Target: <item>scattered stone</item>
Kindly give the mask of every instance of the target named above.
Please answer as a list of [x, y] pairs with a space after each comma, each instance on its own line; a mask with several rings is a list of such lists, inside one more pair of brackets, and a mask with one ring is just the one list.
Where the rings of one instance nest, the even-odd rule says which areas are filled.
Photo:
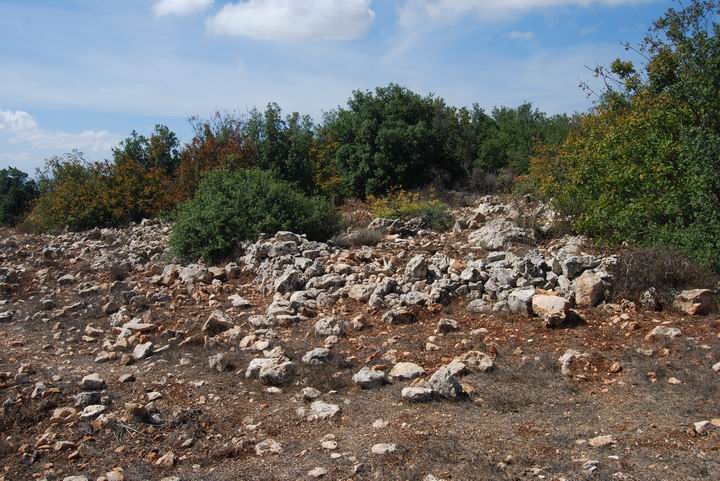
[[445, 334], [458, 331], [459, 326], [456, 320], [444, 318], [439, 321], [437, 327], [436, 332], [439, 334]]
[[267, 439], [255, 445], [255, 451], [258, 456], [263, 456], [271, 454], [280, 454], [282, 451], [282, 445], [276, 441], [272, 439]]
[[105, 381], [97, 373], [93, 373], [84, 377], [81, 382], [81, 389], [88, 391], [99, 391], [104, 389], [106, 385]]
[[388, 375], [391, 379], [395, 379], [403, 381], [407, 381], [415, 379], [425, 374], [425, 370], [420, 366], [414, 363], [406, 362], [402, 362], [395, 364]]
[[387, 312], [381, 317], [384, 323], [392, 325], [398, 325], [415, 323], [417, 319], [415, 315], [412, 311], [402, 308], [394, 309]]
[[132, 355], [135, 360], [142, 360], [152, 354], [153, 350], [153, 342], [147, 342], [139, 344], [134, 347]]
[[423, 403], [432, 401], [433, 397], [433, 390], [429, 388], [419, 387], [406, 387], [402, 389], [401, 394], [402, 399], [412, 403]]
[[224, 372], [228, 367], [228, 361], [227, 356], [223, 353], [219, 353], [208, 358], [209, 368], [216, 371], [220, 372]]
[[396, 452], [397, 448], [396, 444], [383, 443], [379, 443], [372, 446], [370, 451], [374, 454], [379, 455], [384, 455], [391, 454]]
[[438, 395], [443, 398], [451, 400], [459, 400], [464, 398], [465, 394], [463, 388], [457, 379], [446, 366], [437, 370], [430, 378], [429, 383], [433, 391]]
[[588, 440], [588, 445], [595, 448], [604, 447], [617, 444], [617, 441], [614, 436], [610, 435], [599, 436]]
[[656, 326], [652, 331], [645, 336], [645, 340], [651, 340], [659, 338], [663, 338], [674, 339], [680, 337], [682, 334], [681, 330], [677, 328], [664, 326]]
[[584, 307], [593, 307], [598, 305], [604, 298], [604, 283], [599, 275], [590, 271], [585, 271], [583, 274], [574, 280], [575, 301], [577, 306]]
[[377, 370], [373, 370], [367, 367], [364, 367], [352, 377], [352, 381], [357, 385], [363, 389], [371, 389], [379, 387], [386, 383], [386, 377], [384, 372]]

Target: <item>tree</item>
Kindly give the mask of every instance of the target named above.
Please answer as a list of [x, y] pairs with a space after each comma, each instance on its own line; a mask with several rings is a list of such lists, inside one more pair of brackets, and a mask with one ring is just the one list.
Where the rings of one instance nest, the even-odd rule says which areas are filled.
[[580, 123], [560, 149], [533, 159], [528, 181], [570, 218], [577, 230], [611, 242], [629, 241], [637, 244], [670, 246], [720, 270], [720, 46], [718, 17], [720, 6], [719, 2], [695, 0], [680, 10], [671, 9], [654, 24], [644, 42], [638, 47], [628, 46], [646, 59], [639, 68], [629, 61], [617, 59], [609, 68], [599, 67], [595, 69], [605, 88], [598, 93], [598, 105]]
[[126, 160], [133, 160], [145, 169], [159, 168], [167, 174], [172, 174], [178, 166], [180, 159], [179, 150], [179, 141], [175, 133], [166, 126], [157, 124], [149, 138], [139, 134], [133, 130], [128, 138], [122, 141], [119, 146], [113, 149], [114, 162], [119, 163]]
[[38, 194], [37, 184], [25, 173], [15, 168], [10, 167], [5, 169], [0, 170], [0, 225], [11, 226], [16, 224], [21, 221], [24, 216], [30, 209], [34, 200]]

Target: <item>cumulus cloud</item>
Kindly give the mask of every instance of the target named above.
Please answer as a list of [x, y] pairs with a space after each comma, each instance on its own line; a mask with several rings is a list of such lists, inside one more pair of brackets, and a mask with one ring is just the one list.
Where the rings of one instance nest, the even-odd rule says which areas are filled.
[[400, 23], [406, 26], [410, 26], [427, 19], [438, 21], [450, 21], [467, 15], [471, 15], [484, 20], [497, 20], [527, 13], [531, 11], [555, 7], [570, 6], [611, 5], [633, 4], [645, 2], [651, 0], [406, 0], [400, 9]]
[[376, 14], [370, 7], [371, 0], [249, 0], [231, 4], [227, 4], [216, 14], [207, 20], [208, 31], [217, 35], [239, 35], [261, 40], [348, 40], [363, 36], [367, 32]]
[[72, 133], [42, 129], [32, 115], [23, 111], [0, 110], [0, 131], [6, 131], [10, 133], [9, 144], [26, 144], [38, 149], [47, 149], [68, 150], [77, 149], [88, 152], [107, 152], [121, 140], [121, 136], [105, 131], [88, 130], [78, 133]]
[[172, 14], [182, 16], [201, 12], [209, 8], [213, 4], [213, 0], [158, 0], [153, 6], [154, 13], [158, 16], [164, 16]]
[[18, 111], [0, 110], [0, 131], [6, 130], [15, 132], [20, 131], [25, 131], [35, 129], [37, 128], [37, 124], [34, 118], [26, 112]]

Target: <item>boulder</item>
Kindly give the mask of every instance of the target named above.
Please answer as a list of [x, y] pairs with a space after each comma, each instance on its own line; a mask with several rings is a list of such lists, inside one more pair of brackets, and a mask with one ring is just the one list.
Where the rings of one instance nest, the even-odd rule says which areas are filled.
[[408, 263], [405, 270], [405, 276], [410, 280], [422, 280], [427, 277], [428, 269], [428, 265], [423, 255], [418, 254], [414, 256]]
[[713, 311], [716, 307], [716, 301], [712, 292], [707, 289], [695, 289], [683, 291], [676, 296], [674, 303], [675, 308], [689, 315], [706, 315]]
[[347, 329], [347, 323], [344, 321], [335, 317], [326, 317], [319, 320], [315, 325], [314, 329], [317, 336], [325, 337], [326, 336], [339, 336], [345, 333]]
[[536, 294], [532, 299], [532, 309], [534, 313], [542, 318], [543, 322], [546, 327], [556, 327], [560, 326], [565, 322], [570, 306], [570, 302], [563, 297], [551, 295], [540, 295]]
[[508, 296], [507, 302], [510, 311], [516, 313], [524, 315], [533, 315], [532, 306], [532, 300], [535, 294], [535, 287], [524, 287], [512, 290]]
[[516, 243], [531, 244], [534, 240], [534, 236], [531, 230], [522, 228], [518, 226], [514, 223], [504, 218], [497, 218], [487, 223], [478, 230], [471, 233], [468, 239], [470, 243], [478, 246], [489, 251], [493, 251], [502, 250], [512, 244]]
[[596, 273], [590, 271], [586, 271], [574, 280], [575, 302], [577, 306], [584, 307], [592, 307], [596, 306], [602, 302], [604, 298], [604, 284], [600, 276]]
[[295, 364], [289, 361], [279, 363], [275, 362], [262, 367], [259, 372], [258, 377], [262, 383], [273, 386], [276, 386], [288, 383], [292, 379], [295, 374], [296, 370]]

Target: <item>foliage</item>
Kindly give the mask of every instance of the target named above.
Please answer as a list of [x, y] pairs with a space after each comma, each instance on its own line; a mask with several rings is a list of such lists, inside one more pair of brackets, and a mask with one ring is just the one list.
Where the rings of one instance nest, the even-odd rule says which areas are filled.
[[408, 192], [402, 189], [394, 189], [387, 196], [379, 198], [374, 196], [369, 197], [370, 208], [375, 215], [380, 218], [408, 220], [413, 218], [422, 217], [433, 230], [444, 231], [452, 227], [454, 220], [447, 205], [433, 196], [424, 199], [419, 192]]
[[122, 141], [119, 146], [113, 149], [113, 157], [116, 164], [131, 160], [136, 162], [145, 169], [159, 169], [168, 174], [173, 173], [180, 161], [179, 150], [179, 141], [176, 136], [166, 125], [156, 125], [154, 131], [149, 138], [132, 131], [129, 137]]
[[72, 230], [84, 230], [96, 227], [119, 226], [148, 217], [153, 217], [170, 208], [173, 202], [166, 196], [170, 189], [170, 179], [161, 167], [144, 168], [139, 162], [128, 158], [122, 158], [116, 163], [87, 162], [79, 152], [75, 151], [63, 157], [57, 156], [48, 160], [43, 171], [39, 172], [39, 197], [24, 223], [25, 227], [37, 232], [60, 231], [66, 227]]
[[559, 149], [547, 149], [533, 160], [525, 184], [553, 201], [556, 208], [571, 217], [573, 225], [577, 230], [611, 242], [627, 241], [635, 244], [672, 246], [697, 260], [720, 269], [720, 100], [720, 29], [717, 22], [718, 4], [713, 1], [695, 1], [681, 11], [671, 10], [657, 22], [638, 51], [647, 56], [645, 68], [638, 72], [631, 62], [617, 60], [608, 71], [600, 67], [596, 70], [607, 86], [596, 108], [581, 120], [578, 126]]
[[8, 226], [17, 224], [24, 216], [31, 207], [33, 202], [37, 195], [37, 185], [35, 181], [29, 178], [27, 174], [15, 168], [0, 169], [0, 225]]
[[355, 91], [348, 103], [348, 107], [339, 109], [328, 127], [335, 133], [338, 143], [335, 155], [338, 170], [350, 193], [363, 197], [370, 194], [381, 194], [398, 185], [407, 188], [415, 188], [429, 184], [439, 175], [457, 178], [462, 172], [462, 167], [453, 156], [448, 147], [450, 132], [456, 122], [454, 111], [446, 106], [443, 100], [430, 95], [425, 97], [397, 85], [391, 84], [373, 91]]
[[216, 259], [230, 254], [241, 241], [254, 239], [261, 233], [272, 233], [283, 230], [307, 234], [310, 239], [326, 240], [338, 231], [340, 217], [334, 207], [325, 198], [308, 196], [292, 184], [276, 177], [271, 171], [256, 169], [224, 170], [211, 171], [204, 177], [194, 198], [179, 208], [177, 222], [171, 237], [171, 245], [179, 255], [187, 257], [202, 257], [208, 259]]

